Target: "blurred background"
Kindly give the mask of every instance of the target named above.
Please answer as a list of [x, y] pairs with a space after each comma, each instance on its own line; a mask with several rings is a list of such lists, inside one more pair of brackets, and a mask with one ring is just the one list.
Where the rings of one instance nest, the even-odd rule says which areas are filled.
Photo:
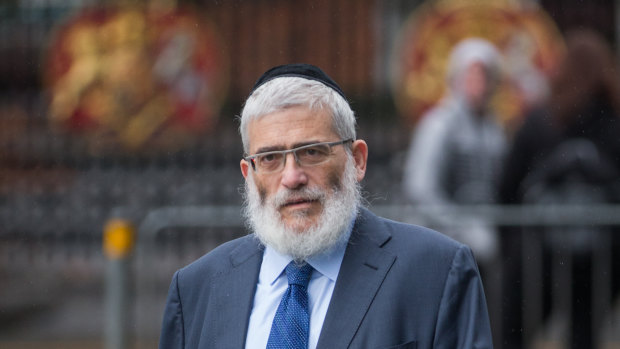
[[[619, 264], [620, 188], [620, 90], [616, 57], [620, 27], [620, 5], [611, 0], [469, 0], [330, 0], [255, 0], [251, 1], [169, 0], [2, 0], [0, 8], [0, 348], [156, 348], [164, 302], [172, 273], [226, 240], [246, 234], [239, 217], [241, 176], [238, 165], [242, 150], [236, 118], [253, 83], [268, 67], [301, 61], [319, 66], [341, 85], [359, 119], [358, 137], [367, 140], [370, 149], [368, 174], [363, 184], [368, 208], [394, 219], [480, 235], [483, 243], [473, 247], [482, 268], [496, 348], [620, 348]], [[499, 51], [502, 63], [486, 108], [501, 131], [502, 151], [492, 152], [497, 164], [484, 171], [483, 184], [492, 197], [484, 200], [453, 196], [441, 205], [428, 205], [413, 198], [406, 182], [415, 176], [409, 166], [415, 132], [429, 111], [453, 94], [446, 79], [452, 47], [467, 37], [484, 38]], [[482, 144], [480, 150], [462, 148], [448, 173], [472, 173], [486, 161], [471, 157], [500, 146]], [[470, 243], [468, 233], [453, 236]], [[454, 131], [444, 141], [459, 137]]]

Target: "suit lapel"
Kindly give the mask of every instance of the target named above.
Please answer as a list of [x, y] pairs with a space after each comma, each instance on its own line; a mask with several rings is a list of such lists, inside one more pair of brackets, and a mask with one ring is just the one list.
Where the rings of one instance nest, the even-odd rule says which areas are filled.
[[205, 333], [211, 333], [215, 335], [215, 343], [206, 343], [215, 347], [243, 348], [247, 333], [247, 328], [263, 254], [263, 248], [253, 237], [249, 237], [230, 254], [231, 269], [226, 273], [222, 273], [211, 286], [211, 294], [207, 315]]
[[391, 238], [390, 234], [381, 229], [381, 225], [377, 217], [368, 211], [363, 209], [355, 224], [341, 267], [334, 291], [322, 329], [317, 348], [345, 348], [349, 346], [382, 283], [395, 260], [395, 256], [384, 251], [381, 247]]

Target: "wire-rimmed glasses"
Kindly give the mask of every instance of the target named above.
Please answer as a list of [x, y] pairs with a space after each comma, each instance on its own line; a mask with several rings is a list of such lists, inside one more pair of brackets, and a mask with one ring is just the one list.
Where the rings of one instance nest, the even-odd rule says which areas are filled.
[[251, 163], [253, 170], [262, 173], [272, 173], [280, 171], [284, 168], [286, 162], [287, 154], [292, 153], [298, 166], [307, 167], [318, 165], [327, 161], [332, 153], [331, 148], [338, 145], [344, 144], [349, 142], [353, 142], [353, 139], [347, 139], [333, 142], [323, 142], [306, 145], [287, 150], [269, 151], [256, 154], [244, 157], [245, 160]]

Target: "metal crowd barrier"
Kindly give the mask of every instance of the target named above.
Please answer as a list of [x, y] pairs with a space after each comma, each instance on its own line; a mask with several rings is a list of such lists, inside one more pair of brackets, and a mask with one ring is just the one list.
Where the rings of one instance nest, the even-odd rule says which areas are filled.
[[[557, 205], [553, 206], [541, 205], [486, 205], [464, 206], [425, 206], [403, 205], [379, 205], [368, 207], [371, 211], [386, 218], [423, 225], [436, 223], [440, 215], [442, 223], [447, 222], [453, 225], [461, 225], [472, 217], [479, 218], [490, 224], [501, 226], [545, 226], [568, 225], [595, 225], [599, 226], [620, 225], [620, 205]], [[138, 227], [138, 235], [141, 240], [150, 240], [160, 229], [175, 227], [243, 227], [243, 221], [240, 215], [240, 206], [187, 206], [185, 207], [164, 207], [153, 210], [147, 214]]]

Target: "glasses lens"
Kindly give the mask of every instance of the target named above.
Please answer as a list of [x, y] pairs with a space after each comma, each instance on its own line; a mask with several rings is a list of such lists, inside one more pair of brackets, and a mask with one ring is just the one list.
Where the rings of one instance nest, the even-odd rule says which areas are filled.
[[326, 144], [315, 144], [317, 145], [312, 145], [296, 150], [295, 152], [299, 161], [301, 165], [315, 165], [323, 162], [327, 160], [330, 154], [330, 146]]
[[268, 154], [261, 155], [256, 157], [256, 165], [260, 171], [269, 172], [277, 171], [283, 163], [284, 155], [280, 153], [272, 153]]

